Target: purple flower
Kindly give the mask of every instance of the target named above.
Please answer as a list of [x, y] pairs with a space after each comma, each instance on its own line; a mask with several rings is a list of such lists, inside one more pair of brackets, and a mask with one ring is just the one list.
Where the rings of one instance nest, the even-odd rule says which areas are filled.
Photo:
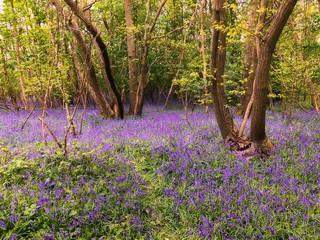
[[129, 224], [133, 225], [134, 227], [139, 229], [140, 230], [141, 230], [142, 224], [141, 220], [140, 219], [137, 215], [134, 214], [130, 220], [129, 219]]
[[207, 237], [208, 239], [212, 239], [211, 238], [210, 234], [213, 229], [213, 226], [209, 219], [206, 217], [202, 217], [201, 220], [201, 222], [198, 228], [199, 232], [199, 236], [204, 238]]
[[19, 219], [19, 217], [14, 215], [10, 216], [9, 215], [9, 220], [14, 223], [15, 221], [16, 223]]
[[13, 234], [10, 238], [10, 240], [16, 240], [17, 239], [17, 235], [15, 234]]
[[41, 197], [41, 198], [37, 200], [37, 204], [39, 208], [40, 206], [40, 208], [44, 206], [45, 206], [45, 205], [50, 203], [50, 201], [48, 197]]
[[44, 236], [44, 240], [54, 240], [55, 238], [53, 234], [48, 234]]
[[5, 222], [0, 220], [0, 227], [4, 229], [6, 229], [6, 225]]
[[275, 234], [275, 230], [274, 227], [270, 227], [269, 229], [270, 233], [274, 235]]

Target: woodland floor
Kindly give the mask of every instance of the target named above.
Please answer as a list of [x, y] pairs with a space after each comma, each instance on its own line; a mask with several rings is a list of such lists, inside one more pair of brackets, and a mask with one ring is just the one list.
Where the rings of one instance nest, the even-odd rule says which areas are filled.
[[[185, 119], [184, 112], [176, 110], [159, 111], [149, 106], [141, 118], [128, 117], [124, 120], [102, 120], [96, 110], [87, 110], [84, 116], [82, 134], [79, 134], [81, 110], [76, 114], [75, 123], [77, 136], [68, 135], [67, 155], [59, 148], [47, 130], [47, 145], [42, 137], [41, 122], [37, 117], [42, 114], [36, 111], [27, 122], [23, 130], [21, 128], [29, 113], [0, 112], [0, 239], [222, 239], [320, 239], [320, 117], [313, 113], [295, 112], [293, 122], [287, 123], [281, 113], [267, 112], [267, 132], [277, 148], [273, 156], [263, 160], [254, 158], [248, 161], [234, 154], [224, 147], [213, 115], [199, 110], [189, 115], [190, 125]], [[49, 110], [45, 122], [62, 146], [67, 124], [66, 112], [62, 110]]]

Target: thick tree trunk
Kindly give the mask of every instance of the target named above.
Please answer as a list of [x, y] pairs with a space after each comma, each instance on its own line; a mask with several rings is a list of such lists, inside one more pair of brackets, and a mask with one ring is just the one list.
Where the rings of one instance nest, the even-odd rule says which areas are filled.
[[[223, 78], [225, 69], [226, 53], [226, 33], [222, 30], [218, 29], [214, 27], [212, 32], [211, 55], [210, 67], [211, 75], [211, 84], [212, 82], [211, 90], [213, 101], [214, 110], [218, 125], [223, 139], [226, 143], [230, 140], [236, 138], [236, 134], [237, 130], [227, 105], [227, 101], [225, 93], [224, 80]], [[225, 0], [221, 0], [219, 1], [214, 1], [213, 6], [213, 24], [218, 24], [226, 27], [226, 11], [224, 7]]]
[[252, 114], [251, 129], [250, 136], [253, 143], [254, 147], [260, 148], [262, 145], [266, 145], [268, 141], [266, 134], [265, 127], [266, 109], [268, 89], [269, 79], [269, 73], [272, 56], [277, 42], [284, 27], [298, 0], [283, 0], [280, 5], [277, 12], [276, 12], [266, 33], [260, 42], [260, 49], [258, 58], [258, 62], [254, 84], [254, 99], [252, 109]]
[[[102, 72], [102, 76], [106, 84], [107, 91], [109, 98], [109, 104], [112, 110], [115, 112], [116, 116], [120, 117], [120, 115], [117, 102], [117, 98], [113, 91], [109, 81], [107, 72], [105, 71], [104, 64], [103, 56], [99, 53], [98, 54], [98, 58], [100, 66], [101, 72]], [[95, 44], [96, 46], [96, 41]]]
[[108, 53], [107, 48], [101, 36], [98, 32], [97, 28], [95, 27], [91, 21], [79, 7], [77, 3], [71, 0], [64, 0], [71, 9], [75, 15], [79, 17], [83, 22], [90, 33], [93, 39], [95, 39], [96, 43], [98, 47], [97, 50], [102, 57], [104, 64], [104, 70], [106, 73], [112, 90], [114, 95], [116, 96], [117, 102], [117, 108], [118, 112], [117, 113], [117, 117], [122, 118], [124, 117], [124, 112], [123, 105], [121, 100], [121, 96], [116, 86], [111, 70], [110, 61]]
[[130, 99], [129, 106], [129, 114], [134, 114], [135, 105], [136, 101], [136, 96], [138, 89], [138, 62], [136, 50], [137, 46], [136, 45], [135, 28], [133, 23], [132, 4], [132, 0], [125, 0], [125, 18], [126, 22], [127, 42], [128, 60], [129, 82], [129, 95]]
[[[3, 49], [1, 45], [0, 46], [0, 58], [2, 65], [2, 80], [4, 80], [4, 82], [8, 82], [9, 80], [7, 68], [7, 62], [5, 54]], [[6, 97], [0, 88], [0, 99], [3, 103], [3, 106], [1, 105], [0, 107], [3, 107], [4, 105], [5, 109], [10, 109], [8, 105], [7, 104], [7, 95]], [[11, 94], [10, 91], [9, 94]]]

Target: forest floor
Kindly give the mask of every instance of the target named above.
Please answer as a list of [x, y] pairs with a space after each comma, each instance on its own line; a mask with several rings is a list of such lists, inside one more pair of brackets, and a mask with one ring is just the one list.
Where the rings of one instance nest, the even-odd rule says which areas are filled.
[[34, 112], [22, 130], [21, 128], [28, 116], [27, 112], [13, 113], [0, 111], [0, 239], [222, 239], [320, 239], [320, 117], [313, 113], [295, 112], [293, 123], [287, 123], [280, 113], [267, 112], [267, 132], [277, 148], [274, 154], [267, 159], [253, 158], [249, 161], [234, 154], [224, 147], [213, 115], [198, 111], [189, 115], [189, 125], [182, 111], [158, 111], [154, 108], [147, 108], [142, 118], [129, 117], [124, 120], [102, 120], [96, 110], [87, 110], [84, 115], [82, 131], [79, 135], [81, 110], [75, 115], [76, 136], [68, 135], [67, 152], [64, 152], [64, 137], [68, 125], [65, 110], [49, 110], [45, 120], [46, 124], [63, 148], [59, 148], [47, 129], [46, 134], [47, 144], [44, 143], [41, 121], [37, 118], [42, 113]]

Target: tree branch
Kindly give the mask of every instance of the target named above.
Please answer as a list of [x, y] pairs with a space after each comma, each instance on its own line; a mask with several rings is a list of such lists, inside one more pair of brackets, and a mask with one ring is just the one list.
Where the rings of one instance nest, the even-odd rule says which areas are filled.
[[165, 4], [167, 0], [163, 0], [163, 1], [159, 7], [155, 17], [153, 21], [149, 30], [149, 34], [151, 34], [154, 28], [159, 17], [163, 7], [164, 7]]

